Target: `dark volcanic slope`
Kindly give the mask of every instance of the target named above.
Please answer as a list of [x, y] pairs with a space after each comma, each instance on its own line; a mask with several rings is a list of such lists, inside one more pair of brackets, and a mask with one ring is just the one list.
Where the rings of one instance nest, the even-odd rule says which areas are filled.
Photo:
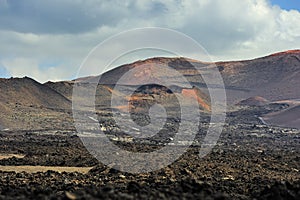
[[282, 111], [277, 112], [268, 114], [265, 116], [264, 117], [264, 121], [271, 124], [276, 124], [285, 127], [292, 127], [300, 129], [300, 105], [296, 105], [298, 106], [293, 106], [290, 108], [286, 109]]
[[296, 87], [300, 85], [300, 50], [294, 50], [275, 54], [261, 58], [247, 61], [216, 63], [223, 70], [221, 72], [227, 87], [242, 88], [245, 92], [236, 93], [228, 90], [228, 95], [230, 99], [238, 101], [241, 98], [245, 99], [249, 97], [260, 96], [269, 100], [299, 99], [300, 95], [300, 90]]
[[72, 98], [73, 83], [72, 81], [68, 81], [54, 82], [49, 81], [49, 82], [44, 83], [44, 85], [49, 87], [56, 91], [68, 99], [71, 100]]
[[247, 106], [261, 106], [269, 104], [270, 102], [264, 98], [257, 96], [253, 97], [251, 97], [247, 99], [241, 101], [236, 105]]

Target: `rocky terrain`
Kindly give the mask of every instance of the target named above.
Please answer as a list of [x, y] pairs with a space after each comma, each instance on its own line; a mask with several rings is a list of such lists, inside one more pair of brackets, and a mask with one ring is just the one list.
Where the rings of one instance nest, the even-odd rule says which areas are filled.
[[[0, 199], [191, 199], [300, 199], [300, 159], [299, 104], [300, 94], [298, 89], [300, 68], [300, 50], [293, 50], [247, 61], [207, 63], [184, 58], [155, 58], [124, 65], [107, 72], [100, 77], [85, 77], [70, 81], [39, 83], [27, 77], [23, 78], [0, 79]], [[103, 165], [88, 152], [79, 137], [74, 125], [72, 109], [73, 84], [79, 84], [88, 92], [93, 90], [92, 84], [100, 79], [95, 96], [96, 119], [87, 115], [90, 124], [100, 122], [101, 128], [111, 142], [123, 149], [134, 152], [151, 152], [166, 146], [171, 146], [175, 150], [187, 141], [172, 142], [173, 135], [177, 133], [180, 122], [178, 113], [180, 113], [178, 96], [183, 99], [183, 106], [188, 106], [190, 101], [194, 101], [198, 104], [201, 115], [199, 128], [193, 144], [184, 154], [173, 163], [157, 171], [147, 173], [133, 174], [118, 171], [113, 163], [109, 166]], [[211, 101], [206, 85], [199, 73], [207, 71], [212, 64], [216, 65], [224, 80], [228, 101], [227, 116], [223, 130], [217, 144], [207, 156], [200, 158], [199, 154], [203, 140], [209, 125], [211, 109]], [[121, 116], [128, 109], [134, 122], [141, 125], [150, 124], [149, 109], [156, 103], [163, 105], [167, 112], [166, 124], [160, 132], [152, 137], [144, 139], [135, 139], [123, 133], [113, 117], [112, 110]], [[157, 66], [167, 66], [181, 73], [192, 85], [187, 85], [179, 78], [168, 73], [156, 73]], [[134, 78], [123, 78], [121, 90], [115, 88], [117, 82], [128, 70]], [[114, 107], [110, 104], [113, 95], [126, 103]], [[160, 84], [159, 79], [168, 80], [170, 84], [169, 88]], [[126, 92], [138, 86], [132, 95], [126, 95]], [[24, 172], [19, 171], [16, 166], [23, 166]], [[143, 81], [157, 83], [143, 85]], [[84, 102], [84, 96], [77, 100]], [[90, 113], [88, 106], [85, 112]]]
[[[199, 147], [196, 143], [189, 150], [174, 163], [158, 171], [140, 174], [132, 174], [121, 172], [101, 164], [87, 152], [74, 131], [1, 131], [1, 152], [17, 155], [22, 154], [23, 158], [11, 157], [0, 160], [0, 199], [26, 199], [31, 198], [54, 199], [97, 199], [104, 198], [129, 199], [154, 198], [167, 199], [171, 198], [178, 199], [188, 198], [211, 199], [300, 199], [300, 165], [299, 146], [300, 142], [299, 129], [281, 128], [264, 125], [254, 115], [258, 115], [281, 109], [285, 105], [273, 105], [261, 107], [241, 107], [228, 113], [228, 117], [222, 135], [213, 151], [203, 158], [198, 157]], [[60, 166], [93, 167], [87, 174], [75, 172], [64, 172], [60, 173], [55, 171], [39, 172], [32, 173], [28, 172], [15, 172], [1, 171], [1, 166], [18, 166], [16, 165], [37, 166]], [[119, 141], [118, 145], [128, 149], [140, 148], [141, 145], [133, 142], [125, 142]], [[201, 141], [202, 135], [207, 125], [204, 120], [196, 140]], [[153, 145], [142, 145], [143, 149], [153, 150]], [[110, 117], [102, 118], [109, 121]], [[107, 133], [109, 138], [112, 133]]]

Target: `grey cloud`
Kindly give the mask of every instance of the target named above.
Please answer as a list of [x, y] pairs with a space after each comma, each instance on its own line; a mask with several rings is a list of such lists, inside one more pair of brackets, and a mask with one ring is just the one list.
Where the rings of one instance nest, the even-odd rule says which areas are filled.
[[[97, 0], [14, 0], [0, 0], [0, 64], [6, 63], [6, 68], [11, 74], [19, 75], [23, 73], [22, 67], [15, 67], [16, 64], [27, 62], [29, 67], [33, 62], [37, 66], [35, 73], [42, 75], [46, 73], [40, 68], [40, 64], [50, 60], [59, 60], [64, 68], [61, 72], [68, 77], [74, 68], [78, 67], [84, 58], [92, 48], [109, 37], [128, 29], [155, 26], [169, 28], [183, 32], [197, 41], [211, 54], [214, 60], [248, 59], [287, 49], [299, 48], [300, 35], [299, 26], [300, 15], [299, 11], [285, 11], [277, 7], [272, 7], [267, 0], [194, 0], [113, 0], [109, 1]], [[136, 42], [134, 37], [131, 41], [124, 41], [117, 45], [126, 46], [128, 42]], [[115, 47], [108, 47], [107, 52], [115, 52]], [[197, 59], [195, 55], [191, 51], [191, 57]], [[54, 79], [60, 78], [53, 75]], [[183, 43], [182, 48], [186, 48]]]
[[1, 29], [10, 30], [27, 33], [29, 32], [34, 33], [76, 33], [89, 31], [96, 28], [103, 23], [108, 23], [112, 25], [118, 21], [114, 16], [110, 14], [108, 9], [102, 9], [101, 12], [94, 12], [92, 9], [103, 6], [101, 2], [95, 2], [93, 6], [80, 1], [60, 1], [56, 0], [52, 1], [45, 0], [41, 1], [37, 0], [12, 0], [7, 2], [6, 6], [1, 10], [0, 17], [0, 24]]
[[165, 11], [165, 7], [161, 2], [133, 1], [132, 0], [126, 1], [115, 0], [111, 1], [91, 0], [87, 1], [81, 0], [30, 0], [10, 0], [8, 1], [0, 0], [0, 29], [5, 30], [11, 30], [24, 33], [34, 33], [41, 34], [45, 33], [50, 34], [73, 33], [79, 33], [91, 31], [102, 26], [115, 26], [124, 19], [137, 18], [148, 19]]

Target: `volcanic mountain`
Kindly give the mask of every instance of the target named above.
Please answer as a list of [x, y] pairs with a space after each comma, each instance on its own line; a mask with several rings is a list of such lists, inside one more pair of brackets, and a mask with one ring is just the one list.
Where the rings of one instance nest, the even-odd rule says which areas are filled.
[[[132, 87], [143, 86], [143, 90], [138, 89], [131, 98], [124, 96], [127, 100], [138, 101], [143, 101], [149, 98], [153, 100], [155, 95], [168, 99], [170, 93], [163, 87], [158, 86], [161, 84], [167, 83], [172, 92], [178, 93], [187, 98], [197, 99], [201, 110], [210, 111], [210, 98], [206, 83], [200, 74], [207, 73], [211, 67], [216, 67], [222, 76], [226, 90], [228, 104], [233, 105], [240, 102], [240, 105], [257, 106], [262, 106], [274, 101], [292, 99], [300, 99], [300, 91], [297, 86], [300, 86], [300, 50], [290, 50], [251, 60], [226, 62], [207, 63], [181, 57], [177, 58], [167, 58], [159, 57], [142, 60], [129, 64], [122, 65], [99, 76], [81, 78], [75, 81], [82, 83], [93, 83], [97, 82], [110, 92], [122, 96], [122, 91], [118, 91], [117, 85], [121, 85], [128, 87]], [[296, 115], [300, 119], [300, 113], [293, 111], [292, 117]], [[174, 70], [180, 74], [173, 73], [169, 70], [165, 70], [166, 67]], [[141, 106], [145, 104], [136, 102], [132, 104]], [[183, 76], [187, 80], [188, 84], [179, 76]], [[222, 87], [217, 85], [213, 87]]]
[[[165, 80], [175, 87], [184, 88], [188, 86], [182, 80], [174, 76], [170, 79], [170, 75], [162, 70], [157, 70], [159, 66], [167, 66], [174, 69], [185, 77], [191, 85], [205, 90], [206, 84], [201, 76], [201, 72], [205, 73], [205, 70], [215, 65], [221, 73], [226, 89], [228, 104], [237, 103], [244, 99], [252, 97], [259, 96], [268, 100], [272, 101], [288, 99], [300, 99], [300, 91], [296, 86], [300, 86], [300, 50], [289, 50], [291, 51], [282, 52], [256, 59], [243, 61], [207, 63], [184, 58], [166, 58], [158, 57], [123, 65], [107, 72], [99, 76], [83, 78], [77, 79], [81, 82], [98, 82], [102, 85], [116, 85], [122, 76], [122, 85], [144, 85], [145, 82], [156, 82], [157, 78]], [[123, 77], [127, 73], [130, 72], [127, 76]]]
[[[210, 112], [210, 98], [206, 83], [200, 74], [204, 73], [208, 73], [210, 68], [215, 67], [220, 72], [226, 89], [227, 101], [228, 105], [234, 105], [242, 100], [249, 99], [245, 103], [265, 104], [276, 101], [283, 100], [295, 100], [300, 99], [300, 91], [298, 87], [300, 83], [300, 50], [290, 50], [251, 60], [240, 61], [208, 63], [180, 57], [170, 58], [159, 57], [140, 60], [130, 64], [126, 64], [115, 68], [99, 76], [82, 77], [72, 81], [50, 82], [41, 84], [29, 78], [17, 79], [1, 79], [0, 84], [1, 95], [0, 104], [2, 112], [0, 122], [1, 127], [10, 127], [21, 121], [24, 125], [25, 116], [21, 119], [14, 119], [18, 112], [17, 107], [21, 106], [24, 114], [28, 108], [34, 108], [37, 113], [43, 108], [43, 113], [56, 111], [56, 115], [63, 115], [71, 110], [72, 93], [74, 84], [78, 83], [85, 86], [87, 90], [91, 90], [90, 83], [99, 83], [96, 92], [96, 110], [111, 109], [111, 98], [113, 94], [116, 97], [123, 98], [126, 103], [113, 108], [121, 110], [128, 105], [133, 111], [140, 107], [147, 107], [155, 102], [163, 103], [168, 106], [176, 106], [175, 95], [180, 94], [186, 101], [186, 105], [191, 100], [198, 102], [200, 110], [206, 112]], [[292, 109], [285, 112], [293, 112], [292, 117], [300, 118], [299, 113], [296, 109]], [[222, 87], [217, 84], [211, 87]], [[51, 115], [53, 120], [56, 117]], [[129, 94], [128, 91], [134, 91]], [[36, 123], [31, 120], [32, 124]]]

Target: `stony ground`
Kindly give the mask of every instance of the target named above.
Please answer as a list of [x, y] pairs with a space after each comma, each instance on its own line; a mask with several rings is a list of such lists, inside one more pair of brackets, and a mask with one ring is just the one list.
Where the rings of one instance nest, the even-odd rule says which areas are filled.
[[[51, 171], [34, 173], [20, 172], [22, 173], [0, 171], [0, 199], [300, 199], [300, 131], [295, 129], [273, 127], [262, 124], [255, 116], [267, 112], [269, 108], [244, 108], [229, 113], [224, 130], [217, 145], [210, 154], [203, 158], [198, 158], [199, 146], [194, 145], [174, 163], [158, 171], [141, 174], [128, 174], [102, 165], [88, 153], [73, 130], [15, 131], [1, 131], [0, 136], [0, 153], [25, 155], [25, 157], [14, 157], [1, 159], [0, 164], [9, 166], [22, 165], [66, 166], [84, 167], [95, 166], [86, 174], [74, 172], [60, 172]], [[118, 143], [126, 148], [131, 148], [136, 144]], [[144, 145], [145, 149], [152, 149], [151, 145]], [[203, 128], [208, 124], [202, 123]]]

